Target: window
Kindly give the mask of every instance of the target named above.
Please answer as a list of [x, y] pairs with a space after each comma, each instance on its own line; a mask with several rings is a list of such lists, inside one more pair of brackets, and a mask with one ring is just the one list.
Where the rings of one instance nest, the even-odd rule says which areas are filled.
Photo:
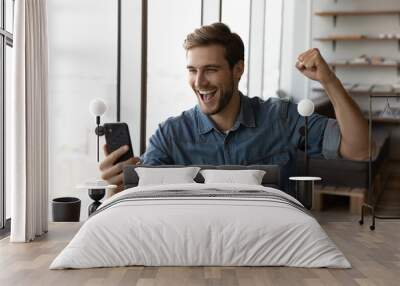
[[[0, 154], [0, 228], [4, 230], [7, 221], [11, 217], [10, 206], [10, 195], [6, 186], [6, 170], [5, 166], [6, 162], [5, 150], [7, 145], [5, 133], [7, 129], [6, 122], [6, 106], [8, 103], [11, 92], [11, 70], [12, 66], [13, 26], [14, 0], [0, 0], [0, 56], [1, 60], [0, 77]], [[3, 231], [0, 234], [1, 235]]]
[[187, 82], [185, 51], [183, 47], [183, 42], [187, 34], [191, 32], [201, 24], [201, 0], [186, 0], [188, 1], [174, 0], [169, 1], [161, 0], [149, 0], [148, 5], [148, 73], [147, 113], [146, 136], [148, 138], [154, 133], [159, 123], [165, 120], [169, 117], [179, 115], [182, 111], [193, 107], [197, 102], [196, 97]]
[[283, 0], [275, 0], [273, 1], [266, 1], [265, 18], [265, 33], [264, 56], [264, 71], [263, 98], [267, 98], [273, 96], [275, 96], [280, 87], [280, 72], [281, 56], [282, 22]]
[[116, 122], [116, 77], [117, 55], [117, 1], [99, 0], [58, 0], [48, 2], [49, 70], [49, 209], [51, 200], [55, 197], [66, 196], [79, 197], [82, 201], [81, 219], [85, 219], [87, 215], [86, 206], [92, 202], [85, 191], [76, 190], [75, 186], [89, 180], [94, 180], [99, 178], [96, 154], [95, 118], [89, 113], [89, 102], [96, 98], [102, 98], [107, 104], [108, 108], [105, 114], [101, 117], [102, 122]]
[[245, 50], [245, 70], [239, 83], [239, 90], [246, 95], [248, 90], [248, 74], [249, 52], [249, 36], [250, 14], [250, 1], [246, 0], [223, 0], [222, 3], [222, 22], [226, 24], [230, 27], [231, 31], [237, 33], [242, 39], [244, 44]]

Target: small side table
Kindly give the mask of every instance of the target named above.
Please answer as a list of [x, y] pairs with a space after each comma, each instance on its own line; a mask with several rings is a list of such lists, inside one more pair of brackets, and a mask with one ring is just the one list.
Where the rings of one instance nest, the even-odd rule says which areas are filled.
[[78, 189], [87, 189], [89, 197], [94, 201], [88, 208], [88, 215], [90, 216], [101, 204], [100, 200], [104, 197], [107, 189], [113, 189], [117, 188], [117, 185], [109, 185], [106, 181], [98, 180], [96, 181], [91, 181], [77, 186]]
[[289, 180], [291, 181], [295, 181], [296, 184], [295, 189], [295, 195], [296, 199], [302, 203], [308, 210], [312, 209], [313, 204], [313, 200], [314, 182], [322, 179], [319, 177], [303, 176], [299, 176], [297, 177], [290, 177]]

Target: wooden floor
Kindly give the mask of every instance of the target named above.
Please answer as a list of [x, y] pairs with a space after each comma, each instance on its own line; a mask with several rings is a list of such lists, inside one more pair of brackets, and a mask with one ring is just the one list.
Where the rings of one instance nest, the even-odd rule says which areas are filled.
[[279, 267], [132, 267], [77, 270], [48, 270], [49, 265], [55, 257], [66, 245], [80, 227], [80, 223], [50, 223], [50, 230], [48, 234], [32, 243], [24, 244], [10, 244], [8, 237], [0, 241], [0, 285], [4, 286], [31, 285], [97, 285], [165, 285], [169, 286], [188, 285], [321, 285], [400, 285], [400, 221], [377, 221], [377, 227], [375, 231], [369, 231], [368, 223], [362, 226], [358, 225], [358, 217], [336, 212], [323, 212], [315, 215], [323, 227], [332, 239], [344, 253], [354, 267], [348, 270], [334, 269], [314, 269]]

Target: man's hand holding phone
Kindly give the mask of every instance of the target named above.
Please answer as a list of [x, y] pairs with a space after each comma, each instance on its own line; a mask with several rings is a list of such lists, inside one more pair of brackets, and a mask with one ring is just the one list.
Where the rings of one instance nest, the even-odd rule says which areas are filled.
[[137, 164], [141, 163], [138, 157], [132, 157], [128, 160], [116, 163], [121, 156], [128, 152], [130, 146], [126, 145], [122, 146], [109, 154], [106, 143], [103, 147], [105, 156], [104, 160], [100, 163], [99, 168], [101, 172], [101, 178], [111, 184], [114, 184], [122, 187], [123, 181], [123, 176], [122, 172], [123, 168], [127, 165]]

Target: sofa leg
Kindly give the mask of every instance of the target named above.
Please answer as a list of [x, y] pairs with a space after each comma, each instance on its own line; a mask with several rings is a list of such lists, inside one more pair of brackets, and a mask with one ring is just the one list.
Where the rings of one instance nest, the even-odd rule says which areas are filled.
[[360, 212], [364, 202], [364, 197], [355, 196], [351, 196], [353, 197], [350, 197], [350, 212], [353, 214], [360, 214]]

